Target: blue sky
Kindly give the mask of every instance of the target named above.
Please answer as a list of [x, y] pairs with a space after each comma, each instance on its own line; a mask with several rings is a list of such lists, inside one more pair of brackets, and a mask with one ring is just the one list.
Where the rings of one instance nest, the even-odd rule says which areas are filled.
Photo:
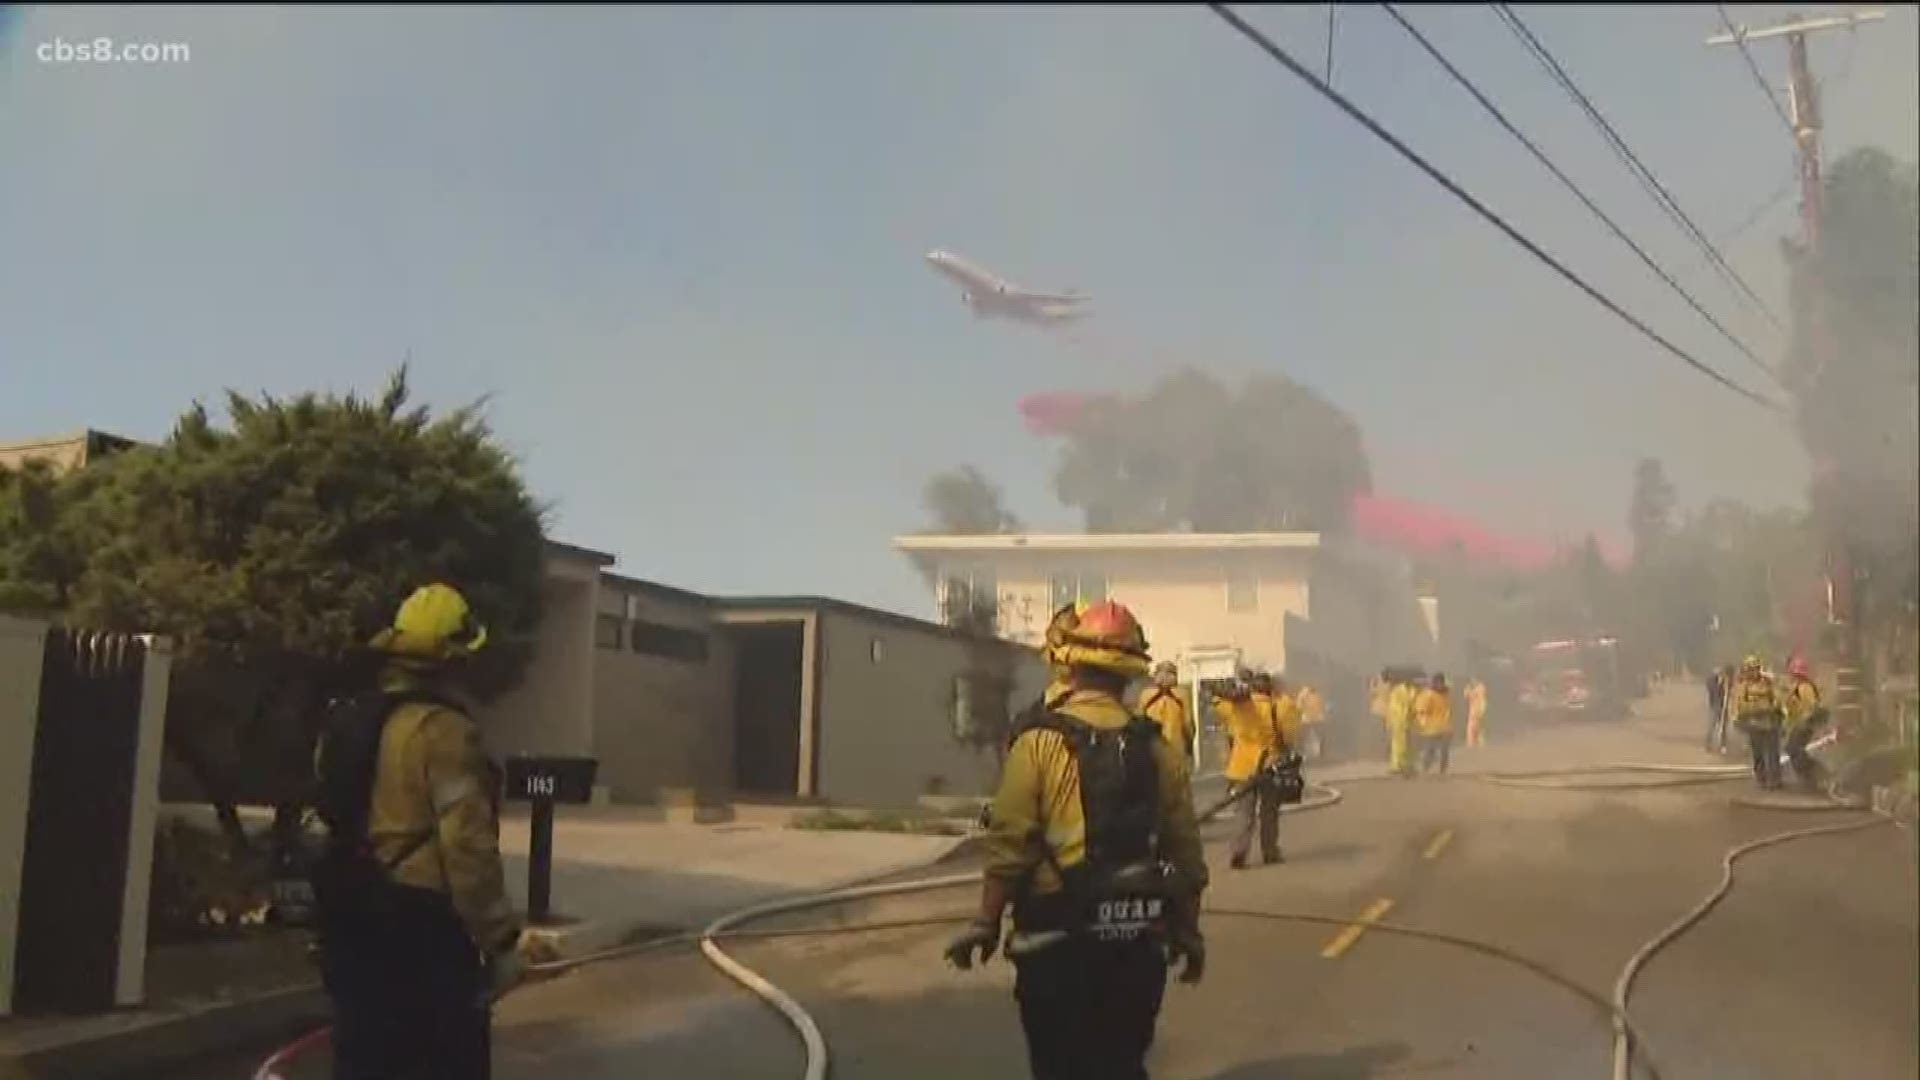
[[[1033, 390], [1143, 386], [1168, 363], [1287, 372], [1349, 408], [1365, 430], [1380, 491], [1433, 500], [1509, 529], [1562, 534], [1619, 527], [1635, 457], [1662, 456], [1687, 502], [1723, 493], [1762, 503], [1800, 502], [1806, 467], [1789, 433], [1679, 366], [1541, 268], [1202, 9], [1176, 8], [36, 8], [0, 22], [0, 440], [90, 426], [158, 438], [189, 399], [239, 390], [372, 389], [409, 352], [421, 396], [443, 407], [491, 394], [490, 415], [568, 540], [616, 552], [625, 572], [723, 593], [821, 593], [923, 614], [931, 605], [888, 539], [919, 524], [918, 487], [933, 470], [968, 461], [1005, 483], [1017, 510], [1040, 526], [1072, 526], [1049, 492], [1053, 447], [1022, 430], [1014, 402]], [[1734, 52], [1701, 45], [1718, 24], [1711, 6], [1519, 9], [1710, 236], [1724, 234], [1791, 176], [1791, 145]], [[1341, 11], [1334, 83], [1548, 247], [1688, 348], [1750, 383], [1757, 374], [1594, 223], [1376, 8]], [[1772, 356], [1781, 340], [1735, 301], [1486, 8], [1410, 6], [1409, 15], [1734, 330]], [[1816, 41], [1832, 155], [1869, 143], [1911, 160], [1919, 127], [1915, 9], [1896, 6], [1882, 24]], [[1079, 340], [972, 318], [919, 254], [951, 247], [1026, 284], [1092, 292], [1102, 313]], [[45, 65], [39, 43], [100, 37], [189, 45], [189, 62], [162, 66]], [[1789, 198], [1724, 248], [1762, 295], [1784, 308], [1776, 240], [1795, 226]], [[1324, 7], [1252, 9], [1252, 19], [1302, 56], [1324, 57]], [[1756, 47], [1768, 76], [1783, 79], [1784, 49]], [[1767, 22], [1784, 10], [1734, 5], [1736, 19]]]

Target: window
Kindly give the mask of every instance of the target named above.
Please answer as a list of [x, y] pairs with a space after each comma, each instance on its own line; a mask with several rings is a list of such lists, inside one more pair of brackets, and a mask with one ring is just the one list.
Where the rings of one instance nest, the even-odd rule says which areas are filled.
[[1096, 573], [1082, 573], [1079, 580], [1079, 598], [1089, 603], [1097, 603], [1107, 599], [1108, 582], [1104, 574]]
[[1055, 574], [1050, 580], [1051, 610], [1056, 611], [1069, 604], [1079, 601], [1091, 604], [1108, 599], [1108, 584], [1105, 574], [1097, 572], [1084, 571]]
[[605, 649], [620, 649], [622, 642], [622, 634], [625, 622], [620, 616], [602, 613], [596, 616], [595, 625], [595, 647]]
[[1229, 572], [1226, 577], [1226, 606], [1229, 613], [1254, 613], [1258, 611], [1259, 588], [1257, 576], [1251, 573], [1237, 572]]
[[708, 657], [708, 635], [700, 631], [639, 620], [630, 623], [630, 647], [634, 653], [691, 663], [703, 663]]
[[1078, 583], [1075, 574], [1054, 575], [1050, 580], [1050, 607], [1055, 611], [1076, 601], [1078, 593]]
[[968, 743], [973, 739], [975, 732], [975, 721], [972, 703], [972, 682], [965, 674], [954, 676], [952, 687], [952, 732], [955, 739], [963, 743]]
[[948, 625], [997, 624], [998, 601], [996, 577], [991, 570], [949, 570], [942, 578], [938, 597], [942, 619]]
[[882, 639], [875, 637], [870, 640], [870, 646], [869, 653], [871, 662], [878, 663], [884, 659], [884, 648]]

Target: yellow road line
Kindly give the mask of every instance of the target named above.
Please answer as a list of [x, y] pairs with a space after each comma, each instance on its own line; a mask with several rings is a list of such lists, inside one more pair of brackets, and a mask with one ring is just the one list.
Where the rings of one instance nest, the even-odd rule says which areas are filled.
[[1424, 851], [1423, 858], [1428, 861], [1436, 859], [1445, 849], [1453, 837], [1453, 829], [1446, 829], [1437, 834]]
[[1373, 902], [1362, 914], [1358, 920], [1342, 929], [1322, 951], [1321, 956], [1325, 959], [1336, 959], [1353, 946], [1370, 925], [1377, 922], [1393, 907], [1394, 901], [1389, 898], [1382, 898]]

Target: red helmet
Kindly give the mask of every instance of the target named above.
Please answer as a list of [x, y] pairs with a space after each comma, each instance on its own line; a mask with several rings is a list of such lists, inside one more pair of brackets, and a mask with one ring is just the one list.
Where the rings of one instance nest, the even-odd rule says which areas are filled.
[[1143, 630], [1131, 611], [1115, 601], [1108, 600], [1089, 606], [1080, 616], [1077, 625], [1066, 633], [1069, 639], [1085, 645], [1115, 649], [1124, 653], [1145, 656], [1147, 649]]

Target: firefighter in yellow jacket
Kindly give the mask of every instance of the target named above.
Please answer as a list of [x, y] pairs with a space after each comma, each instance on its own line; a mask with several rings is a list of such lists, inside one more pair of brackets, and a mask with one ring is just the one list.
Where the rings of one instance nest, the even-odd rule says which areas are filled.
[[1183, 761], [1190, 764], [1192, 753], [1192, 730], [1187, 717], [1187, 709], [1179, 690], [1177, 667], [1171, 662], [1164, 661], [1154, 666], [1152, 683], [1140, 696], [1139, 711], [1158, 725], [1167, 741], [1179, 750]]
[[1413, 677], [1402, 671], [1389, 671], [1382, 674], [1389, 684], [1386, 700], [1386, 720], [1390, 739], [1389, 772], [1404, 778], [1411, 778], [1414, 774], [1411, 748], [1414, 720], [1414, 708], [1418, 693]]
[[1448, 685], [1443, 674], [1435, 673], [1426, 688], [1417, 691], [1414, 698], [1413, 710], [1414, 720], [1421, 742], [1419, 768], [1422, 773], [1437, 769], [1443, 775], [1449, 770], [1452, 735], [1452, 707]]
[[1232, 746], [1225, 776], [1236, 791], [1252, 786], [1253, 790], [1237, 802], [1237, 829], [1229, 850], [1232, 869], [1245, 869], [1257, 832], [1263, 862], [1269, 864], [1285, 862], [1278, 838], [1280, 807], [1278, 792], [1265, 781], [1264, 771], [1278, 753], [1297, 744], [1299, 723], [1298, 712], [1289, 696], [1277, 691], [1272, 677], [1263, 671], [1252, 673], [1245, 698], [1234, 702], [1226, 715]]
[[1765, 670], [1758, 656], [1749, 654], [1744, 659], [1729, 691], [1728, 708], [1736, 724], [1748, 737], [1755, 779], [1762, 789], [1772, 790], [1781, 786], [1780, 763], [1783, 700], [1775, 680]]
[[[490, 1075], [490, 1014], [492, 1002], [523, 979], [533, 948], [522, 943], [522, 926], [506, 894], [498, 837], [499, 773], [487, 755], [474, 722], [454, 700], [446, 676], [450, 666], [484, 646], [486, 635], [458, 591], [437, 583], [415, 591], [371, 644], [385, 657], [370, 737], [371, 791], [359, 845], [367, 861], [362, 871], [336, 873], [331, 890], [319, 891], [324, 982], [334, 1004], [334, 1080], [392, 1080], [403, 1077], [481, 1080]], [[330, 783], [325, 764], [334, 748], [322, 742], [322, 785]]]
[[1303, 685], [1292, 695], [1299, 712], [1302, 729], [1301, 739], [1303, 756], [1310, 761], [1320, 758], [1324, 751], [1324, 726], [1326, 715], [1326, 705], [1324, 697], [1311, 685]]
[[1030, 718], [1009, 747], [983, 843], [986, 863], [976, 920], [946, 948], [947, 961], [965, 970], [999, 948], [1003, 913], [1011, 904], [1014, 928], [1005, 945], [1016, 970], [1015, 991], [1034, 1080], [1146, 1080], [1144, 1057], [1153, 1040], [1169, 965], [1183, 961], [1182, 981], [1198, 982], [1206, 958], [1198, 924], [1199, 899], [1208, 881], [1185, 766], [1148, 720], [1132, 715], [1121, 700], [1128, 684], [1147, 671], [1147, 641], [1129, 610], [1110, 601], [1090, 606], [1048, 651], [1049, 661], [1064, 669], [1068, 681], [1047, 715]]
[[1800, 783], [1810, 790], [1818, 790], [1822, 774], [1821, 764], [1808, 753], [1809, 742], [1826, 724], [1829, 714], [1822, 704], [1820, 692], [1811, 676], [1809, 664], [1803, 655], [1796, 653], [1789, 660], [1786, 667], [1786, 680], [1781, 693], [1783, 709], [1785, 752]]

